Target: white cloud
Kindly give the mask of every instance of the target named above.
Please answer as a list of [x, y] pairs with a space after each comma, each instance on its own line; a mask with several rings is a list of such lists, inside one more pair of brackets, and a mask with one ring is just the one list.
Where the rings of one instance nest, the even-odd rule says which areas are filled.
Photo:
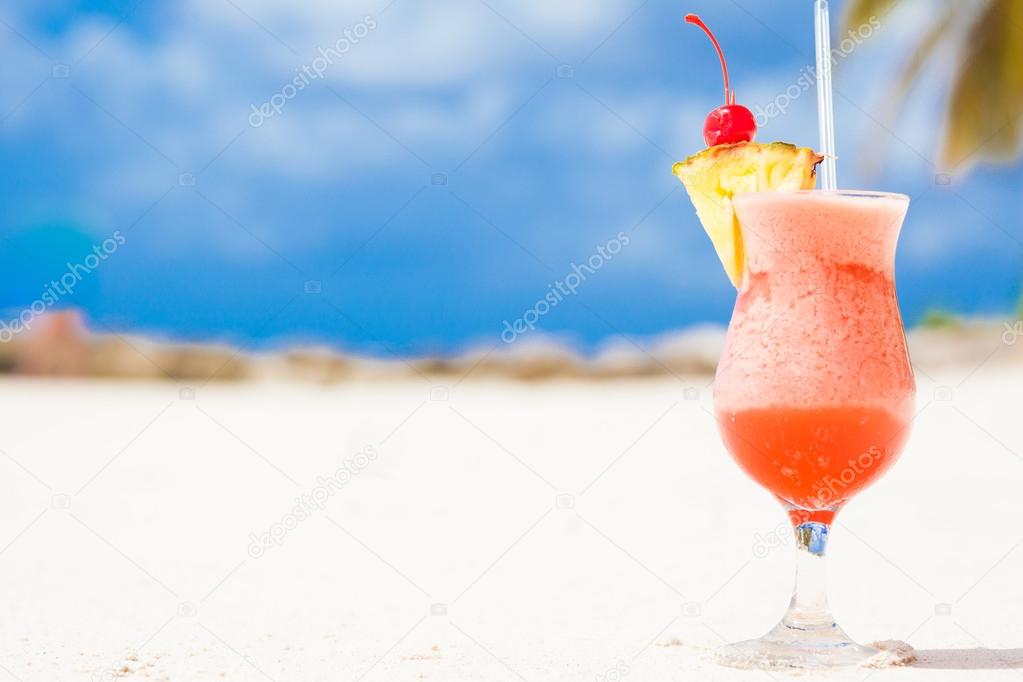
[[[553, 72], [554, 62], [519, 30], [570, 64], [599, 45], [636, 6], [628, 1], [546, 0], [398, 0], [380, 15], [381, 0], [317, 0], [299, 3], [283, 0], [191, 0], [166, 8], [152, 35], [141, 36], [125, 25], [103, 38], [116, 22], [115, 18], [83, 20], [44, 47], [67, 62], [98, 45], [73, 72], [73, 82], [190, 172], [205, 164], [247, 125], [251, 105], [265, 102], [315, 57], [317, 48], [330, 45], [370, 13], [379, 26], [325, 73], [328, 81], [395, 137], [440, 166], [461, 158], [489, 136]], [[630, 125], [678, 160], [702, 147], [702, 121], [717, 103], [718, 91], [694, 93], [680, 82], [604, 90], [589, 86], [627, 125], [568, 81], [557, 80], [529, 106], [529, 143], [578, 154], [580, 163], [620, 162], [624, 155], [649, 153], [652, 147]], [[328, 177], [333, 181], [387, 167], [405, 152], [365, 119], [315, 82], [262, 127], [251, 130], [217, 162], [219, 170], [307, 180]], [[150, 197], [165, 180], [159, 159], [140, 145], [138, 154], [110, 160], [89, 179], [94, 196], [114, 201], [126, 191]], [[876, 98], [878, 79], [859, 71], [876, 69], [878, 61], [897, 61], [908, 30], [902, 21], [887, 26], [845, 65], [839, 77], [855, 86], [850, 95], [860, 103]], [[616, 168], [580, 173], [573, 192], [597, 205], [620, 201], [604, 184], [616, 180], [630, 187], [656, 181], [659, 166], [637, 174], [634, 169]], [[0, 103], [17, 100], [34, 83], [12, 64], [31, 64], [44, 73], [50, 67], [17, 39], [0, 43], [0, 68], [5, 85]], [[770, 122], [760, 139], [784, 139], [810, 145], [816, 144], [815, 96], [807, 91], [788, 114]], [[771, 100], [800, 74], [795, 70], [758, 71], [736, 84], [747, 106]], [[926, 144], [928, 110], [936, 85], [928, 82], [897, 132], [914, 146]], [[76, 112], [49, 106], [17, 121], [44, 130], [81, 129], [67, 124]], [[838, 127], [842, 148], [855, 149], [873, 125], [846, 118]], [[901, 145], [888, 145], [890, 167], [918, 169], [919, 161]], [[71, 92], [68, 100], [102, 121], [105, 117]], [[298, 52], [283, 47], [261, 24]], [[79, 145], [103, 144], [103, 139], [84, 140]], [[173, 181], [175, 170], [167, 168], [166, 180]]]
[[[511, 2], [454, 1], [423, 3], [398, 0], [379, 16], [380, 2], [320, 0], [298, 3], [282, 0], [190, 1], [167, 10], [154, 36], [139, 37], [126, 25], [113, 31], [115, 17], [83, 19], [47, 45], [50, 52], [69, 63], [88, 52], [88, 57], [73, 70], [74, 83], [140, 135], [187, 169], [205, 162], [246, 125], [250, 109], [272, 97], [317, 55], [317, 48], [333, 45], [345, 30], [372, 14], [378, 27], [325, 72], [327, 81], [344, 90], [376, 122], [413, 148], [447, 150], [460, 143], [470, 149], [503, 122], [537, 81], [521, 70], [531, 64], [553, 73], [554, 63], [507, 22], [511, 22], [558, 53], [592, 49], [627, 14], [624, 0], [597, 4], [578, 0], [556, 3], [539, 0]], [[259, 162], [264, 170], [308, 176], [328, 168], [343, 148], [346, 163], [334, 172], [371, 165], [379, 158], [379, 131], [367, 132], [367, 122], [338, 99], [324, 96], [322, 85], [316, 82], [287, 105], [274, 124], [248, 131], [246, 143], [218, 162], [242, 167]], [[6, 40], [0, 50], [3, 63], [20, 63], [26, 48]], [[43, 113], [34, 122], [40, 126], [60, 125], [69, 112], [54, 109]], [[280, 44], [268, 31], [295, 49], [297, 56]], [[504, 83], [493, 83], [495, 75], [504, 73]]]

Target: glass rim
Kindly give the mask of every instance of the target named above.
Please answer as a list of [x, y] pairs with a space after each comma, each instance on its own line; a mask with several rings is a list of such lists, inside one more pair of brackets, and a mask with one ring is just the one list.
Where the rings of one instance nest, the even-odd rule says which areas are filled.
[[767, 198], [781, 194], [794, 195], [820, 196], [871, 199], [892, 199], [907, 203], [912, 200], [908, 195], [900, 193], [866, 190], [831, 190], [811, 189], [806, 190], [756, 191], [739, 193], [734, 196], [734, 200], [754, 200], [758, 195]]

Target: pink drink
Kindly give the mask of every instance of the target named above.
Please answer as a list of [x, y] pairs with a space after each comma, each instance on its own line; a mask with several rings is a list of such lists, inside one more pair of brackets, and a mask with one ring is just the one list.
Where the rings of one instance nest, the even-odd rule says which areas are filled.
[[899, 454], [909, 431], [915, 388], [895, 293], [893, 271], [896, 242], [909, 201], [899, 195], [808, 192], [743, 194], [734, 200], [746, 248], [746, 273], [735, 307], [715, 385], [715, 409], [726, 446], [748, 474], [795, 510], [794, 523], [810, 520], [828, 523], [841, 505], [883, 473]]

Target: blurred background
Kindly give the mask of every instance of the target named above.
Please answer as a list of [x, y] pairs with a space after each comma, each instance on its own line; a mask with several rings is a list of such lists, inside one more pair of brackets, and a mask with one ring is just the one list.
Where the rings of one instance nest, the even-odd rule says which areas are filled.
[[[721, 70], [712, 46], [683, 16], [697, 11], [722, 39], [738, 100], [757, 115], [761, 140], [817, 146], [812, 3], [759, 0], [5, 0], [0, 6], [0, 362], [0, 563], [0, 672], [16, 680], [504, 680], [725, 679], [704, 657], [716, 645], [760, 635], [776, 622], [791, 592], [790, 527], [775, 499], [738, 471], [720, 441], [713, 409], [713, 374], [735, 295], [671, 165], [703, 148], [703, 118], [721, 103]], [[912, 199], [895, 273], [919, 386], [914, 431], [901, 462], [841, 513], [829, 551], [835, 616], [858, 642], [903, 639], [917, 648], [923, 670], [903, 670], [898, 679], [1013, 680], [1023, 666], [1019, 622], [1023, 540], [1004, 519], [1021, 518], [1023, 381], [1021, 113], [1023, 109], [1023, 1], [835, 0], [832, 5], [840, 186], [907, 193]]]
[[[221, 345], [266, 353], [308, 348], [384, 360], [500, 355], [514, 342], [588, 356], [657, 352], [680, 331], [727, 323], [734, 294], [670, 164], [702, 148], [702, 119], [720, 101], [721, 73], [713, 50], [702, 33], [681, 23], [685, 11], [699, 11], [724, 44], [738, 98], [758, 115], [761, 139], [817, 146], [812, 14], [803, 4], [760, 1], [449, 1], [428, 3], [229, 0], [164, 3], [139, 0], [13, 0], [0, 9], [0, 151], [6, 179], [0, 186], [0, 306], [6, 367], [30, 371], [187, 373], [191, 371], [140, 341]], [[898, 285], [907, 325], [946, 325], [961, 317], [1016, 318], [1023, 267], [1019, 152], [1023, 73], [1023, 26], [1016, 2], [864, 1], [835, 3], [836, 105], [841, 186], [907, 193], [913, 200], [898, 259]], [[11, 349], [35, 334], [37, 345], [72, 336], [77, 330], [103, 336], [106, 354], [92, 348], [54, 367], [53, 345], [30, 361], [16, 360]], [[595, 263], [553, 307], [540, 303], [552, 288], [592, 258]], [[52, 325], [47, 318], [57, 311], [79, 311]], [[506, 331], [524, 319], [526, 334]]]

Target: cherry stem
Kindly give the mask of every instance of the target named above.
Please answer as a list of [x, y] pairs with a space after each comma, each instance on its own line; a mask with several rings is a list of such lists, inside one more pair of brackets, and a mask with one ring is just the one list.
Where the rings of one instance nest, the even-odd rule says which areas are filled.
[[698, 27], [704, 31], [710, 39], [719, 57], [721, 64], [724, 82], [725, 96], [725, 105], [733, 104], [735, 96], [730, 90], [729, 77], [725, 57], [719, 43], [712, 32], [699, 16], [695, 14], [686, 14], [685, 21]]

